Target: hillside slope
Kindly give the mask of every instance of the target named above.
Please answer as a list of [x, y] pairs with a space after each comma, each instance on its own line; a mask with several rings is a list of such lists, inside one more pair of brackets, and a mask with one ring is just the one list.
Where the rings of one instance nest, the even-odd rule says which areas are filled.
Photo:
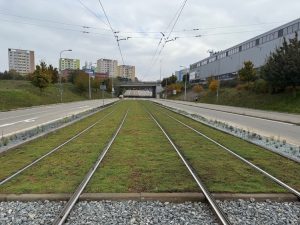
[[[293, 97], [292, 93], [288, 92], [277, 94], [257, 94], [253, 92], [245, 90], [238, 90], [235, 88], [221, 88], [219, 95], [219, 99], [217, 102], [216, 93], [211, 93], [206, 91], [200, 95], [198, 102], [204, 103], [225, 105], [257, 109], [275, 111], [282, 112], [295, 113], [300, 114], [300, 90], [297, 94], [297, 97]], [[188, 92], [188, 100], [193, 101], [195, 95], [190, 89]], [[183, 94], [175, 96], [170, 96], [170, 99], [174, 99], [183, 100]]]
[[[28, 81], [2, 80], [0, 80], [0, 111], [5, 111], [18, 108], [35, 106], [40, 105], [60, 103], [60, 98], [59, 85], [52, 85], [46, 89], [41, 93], [39, 89], [35, 87]], [[69, 83], [65, 84], [64, 83], [63, 102], [79, 101], [87, 100], [87, 93], [82, 94], [78, 92], [78, 91], [74, 85]], [[101, 93], [93, 93], [93, 98], [101, 98]], [[106, 93], [105, 97], [109, 97]]]

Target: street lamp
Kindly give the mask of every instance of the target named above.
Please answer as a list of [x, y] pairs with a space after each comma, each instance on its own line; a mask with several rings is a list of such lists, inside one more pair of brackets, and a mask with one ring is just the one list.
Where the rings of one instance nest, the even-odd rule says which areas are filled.
[[72, 49], [67, 49], [69, 50], [63, 50], [60, 52], [59, 65], [59, 76], [60, 90], [61, 104], [63, 100], [63, 92], [62, 81], [61, 66], [61, 57], [63, 52], [72, 51]]
[[[187, 96], [186, 91], [186, 87], [187, 77], [188, 73], [184, 74], [186, 75], [185, 80], [185, 92], [184, 99], [186, 102], [186, 94]], [[186, 69], [186, 70], [189, 69], [185, 66], [179, 66]]]

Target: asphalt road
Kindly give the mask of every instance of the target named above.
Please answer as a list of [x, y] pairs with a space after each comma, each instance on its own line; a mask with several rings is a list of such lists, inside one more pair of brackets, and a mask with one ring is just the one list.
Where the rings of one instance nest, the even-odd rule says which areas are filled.
[[[12, 111], [4, 112], [0, 112], [0, 135], [7, 136], [16, 133], [39, 126], [43, 124], [47, 123], [76, 114], [98, 107], [103, 105], [103, 100], [93, 100], [89, 101], [84, 101], [67, 103], [41, 106], [23, 109]], [[119, 99], [105, 99], [104, 102], [105, 105], [118, 100]]]
[[186, 111], [190, 113], [195, 113], [203, 116], [209, 119], [216, 119], [227, 123], [236, 127], [242, 128], [246, 130], [252, 131], [267, 137], [273, 137], [287, 140], [287, 142], [300, 146], [300, 126], [292, 123], [299, 123], [300, 119], [299, 115], [272, 112], [266, 111], [241, 108], [233, 107], [228, 107], [213, 105], [194, 103], [184, 102], [178, 101], [152, 100], [164, 105]]

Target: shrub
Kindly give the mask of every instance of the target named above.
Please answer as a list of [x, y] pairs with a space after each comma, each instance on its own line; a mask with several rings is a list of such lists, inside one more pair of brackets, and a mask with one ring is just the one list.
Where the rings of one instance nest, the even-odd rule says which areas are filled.
[[268, 91], [268, 83], [263, 79], [259, 79], [255, 81], [254, 84], [254, 91], [257, 93], [267, 93]]

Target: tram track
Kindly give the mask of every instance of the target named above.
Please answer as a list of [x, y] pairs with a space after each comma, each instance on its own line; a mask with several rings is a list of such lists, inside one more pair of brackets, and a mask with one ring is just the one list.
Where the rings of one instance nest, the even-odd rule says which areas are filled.
[[73, 208], [87, 185], [99, 166], [108, 151], [116, 138], [118, 135], [127, 117], [128, 113], [129, 110], [127, 110], [119, 126], [113, 136], [109, 142], [103, 150], [95, 163], [91, 168], [84, 178], [80, 185], [78, 186], [76, 190], [72, 195], [68, 202], [66, 204], [61, 212], [58, 217], [54, 220], [53, 225], [63, 225], [66, 220], [69, 214]]
[[220, 208], [215, 199], [209, 191], [208, 189], [200, 178], [197, 174], [195, 170], [185, 157], [178, 147], [176, 145], [168, 134], [167, 132], [153, 115], [152, 113], [147, 110], [148, 113], [153, 120], [161, 130], [172, 146], [190, 173], [207, 200], [210, 206], [217, 217], [220, 223], [221, 224], [226, 225], [230, 225], [231, 223], [222, 209]]
[[[230, 149], [212, 138], [208, 136], [196, 129], [179, 120], [165, 112], [161, 112], [164, 114], [168, 117], [197, 134], [213, 143], [219, 147], [232, 155], [255, 170], [256, 171], [262, 174], [285, 189], [286, 190], [298, 197], [299, 200], [300, 198], [300, 192], [294, 188], [277, 178], [258, 166], [236, 153], [231, 149]], [[161, 106], [157, 106], [168, 110], [170, 109]], [[184, 116], [176, 112], [171, 111], [179, 115]]]
[[[12, 180], [12, 179], [16, 177], [26, 170], [37, 164], [37, 163], [41, 161], [55, 152], [56, 152], [68, 144], [87, 132], [97, 125], [103, 121], [108, 117], [116, 111], [114, 110], [103, 116], [103, 117], [87, 127], [76, 134], [74, 135], [66, 141], [58, 146], [54, 148], [45, 154], [41, 156], [25, 166], [16, 171], [7, 177], [1, 180], [0, 182], [0, 186], [1, 186]], [[104, 108], [105, 110], [113, 106], [109, 106], [105, 108]]]

